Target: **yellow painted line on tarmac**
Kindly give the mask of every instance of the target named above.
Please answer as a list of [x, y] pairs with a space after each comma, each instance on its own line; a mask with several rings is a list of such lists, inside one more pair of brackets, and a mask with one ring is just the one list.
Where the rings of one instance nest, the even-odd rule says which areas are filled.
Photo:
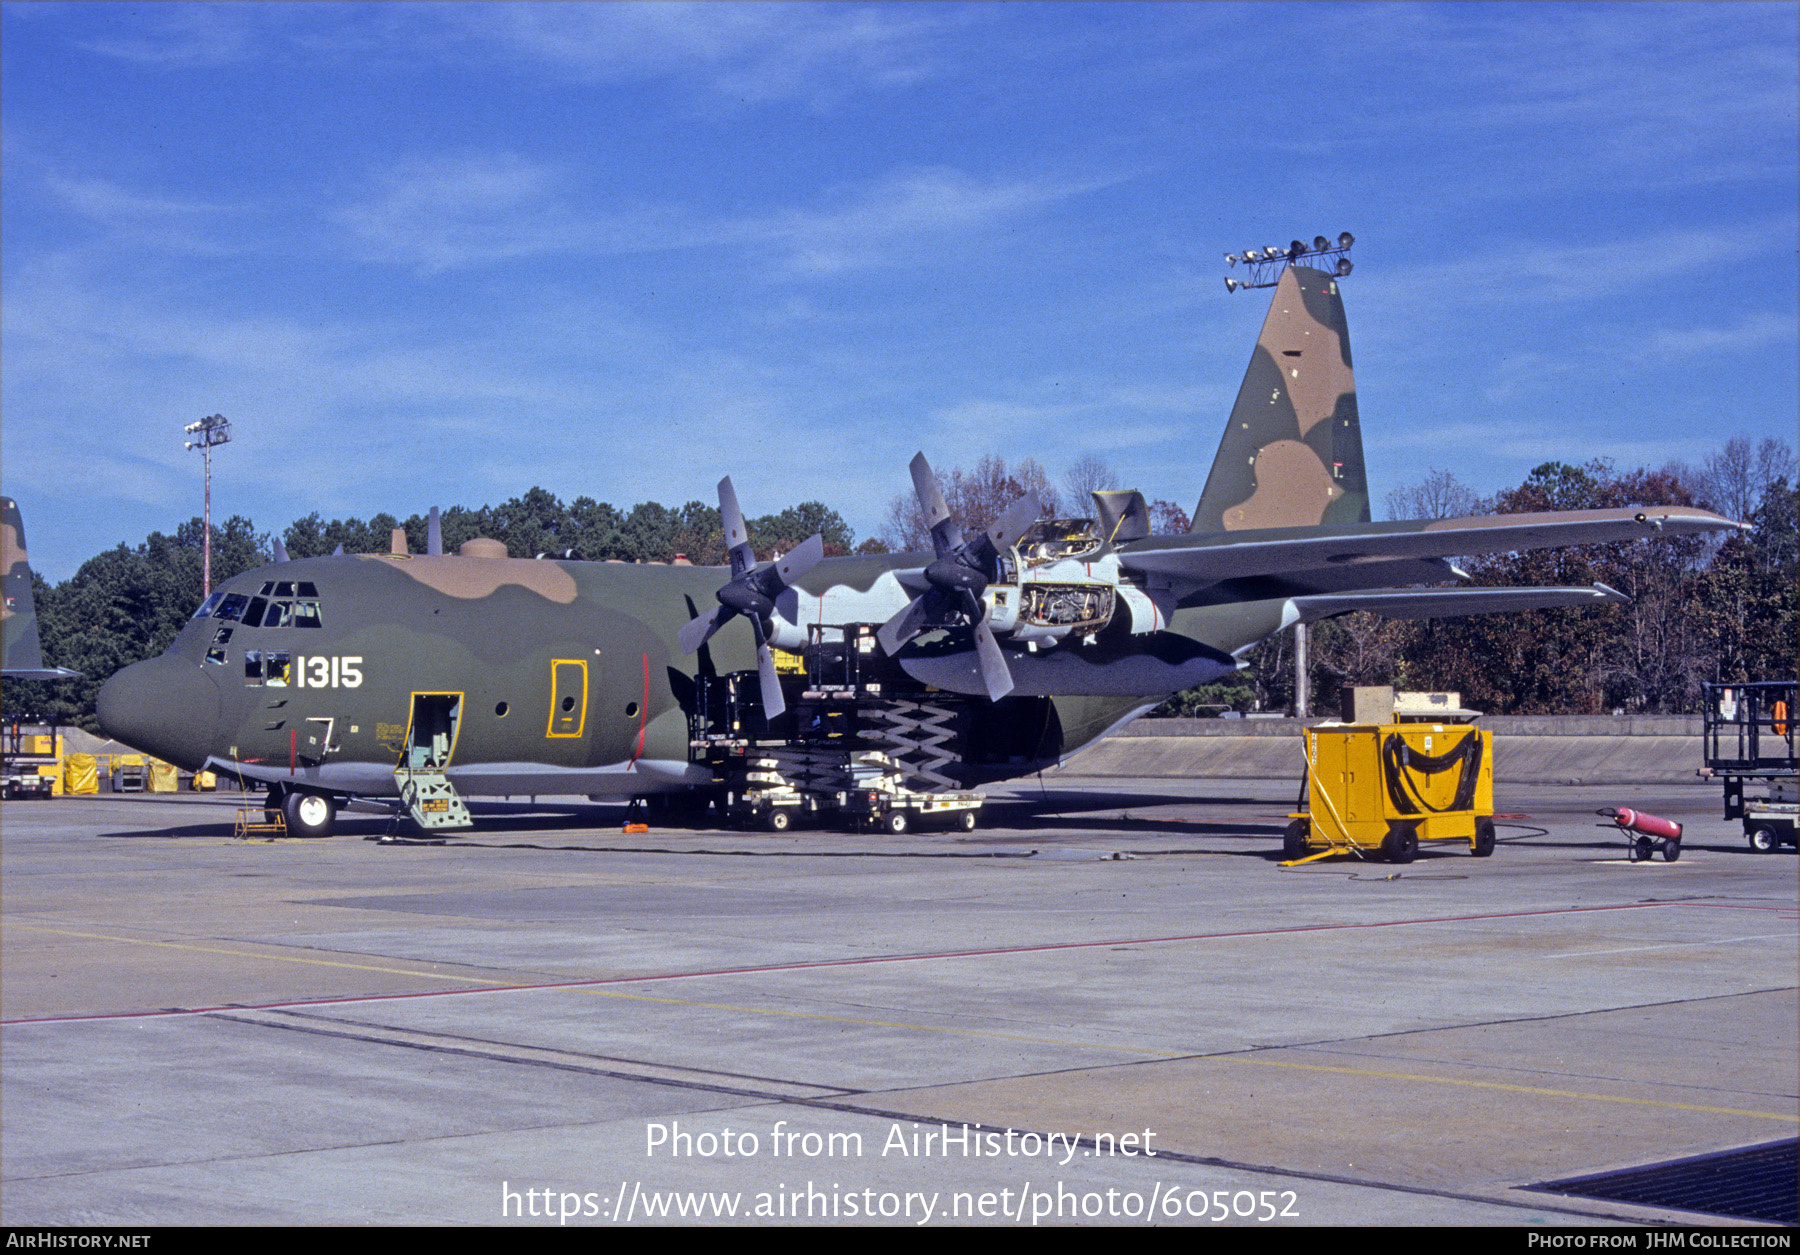
[[1791, 1123], [1800, 1123], [1800, 1115], [1729, 1108], [1509, 1084], [1500, 1082], [1470, 1080], [1422, 1074], [1413, 1074], [1257, 1058], [1238, 1055], [1225, 1055], [1206, 1058], [1258, 1066], [1426, 1083], [1665, 1109], [1776, 1120]]
[[1031, 1044], [1081, 1048], [1171, 1059], [1187, 1057], [1188, 1052], [1159, 1051], [1140, 1047], [1045, 1038], [980, 1030], [925, 1025], [828, 1014], [705, 1002], [588, 988], [572, 988], [567, 991], [602, 997], [758, 1015], [784, 1017], [940, 1034], [966, 1036]]
[[[1458, 1087], [1662, 1109], [1800, 1123], [1800, 1115], [1720, 1107], [1419, 1074], [1259, 1058], [1246, 1055], [1200, 1055], [1131, 1046], [1089, 1042], [808, 1012], [698, 1001], [593, 988], [561, 987], [564, 991], [598, 997], [731, 1012], [1051, 1046], [1070, 1047], [1164, 1059], [1189, 1059]], [[461, 982], [504, 990], [513, 986], [488, 979], [441, 973], [157, 941], [0, 921], [0, 926], [36, 932], [144, 946]]]
[[434, 980], [449, 980], [498, 988], [510, 987], [509, 983], [433, 971], [425, 971], [302, 957], [293, 955], [264, 953], [93, 933], [0, 921], [0, 927], [87, 939], [102, 940], [144, 947], [163, 948], [235, 957], [401, 975]]
[[1798, 1115], [1727, 1108], [1481, 1081], [1265, 1059], [1241, 1055], [1198, 1055], [1128, 1046], [1066, 1040], [814, 1013], [703, 1002], [595, 989], [579, 989], [570, 991], [597, 996], [751, 1014], [788, 1017], [931, 1033], [1128, 1053], [1159, 1058], [1233, 1063], [1510, 1092], [1711, 1114], [1717, 1114], [1800, 1123]]

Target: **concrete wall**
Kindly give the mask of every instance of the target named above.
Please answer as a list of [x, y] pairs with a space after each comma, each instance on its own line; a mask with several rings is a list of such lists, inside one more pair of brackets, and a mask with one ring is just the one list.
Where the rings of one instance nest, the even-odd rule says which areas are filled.
[[[1693, 782], [1701, 762], [1701, 720], [1699, 716], [1572, 717], [1484, 716], [1479, 725], [1493, 733], [1495, 780], [1508, 783], [1649, 784]], [[1070, 774], [1106, 776], [1172, 776], [1299, 779], [1302, 772], [1301, 723], [1294, 720], [1140, 719], [1123, 730], [1078, 752], [1058, 771]]]

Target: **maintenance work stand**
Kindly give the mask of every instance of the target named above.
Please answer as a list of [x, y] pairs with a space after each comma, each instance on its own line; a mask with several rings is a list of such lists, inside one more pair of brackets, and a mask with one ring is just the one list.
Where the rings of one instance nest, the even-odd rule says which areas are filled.
[[1722, 781], [1725, 820], [1740, 820], [1750, 849], [1760, 853], [1775, 852], [1782, 844], [1795, 845], [1800, 805], [1796, 784], [1800, 761], [1796, 756], [1795, 709], [1798, 683], [1790, 680], [1728, 685], [1703, 684], [1703, 765], [1698, 775]]
[[782, 832], [801, 822], [826, 822], [896, 835], [926, 825], [969, 831], [976, 828], [983, 795], [965, 790], [946, 771], [955, 761], [956, 724], [968, 699], [915, 685], [897, 686], [891, 671], [880, 670], [875, 624], [815, 625], [803, 654], [776, 651], [777, 670], [790, 709], [770, 725], [763, 717], [757, 672], [698, 676], [690, 723], [690, 759], [710, 768], [718, 785], [717, 802], [728, 818], [741, 825]]

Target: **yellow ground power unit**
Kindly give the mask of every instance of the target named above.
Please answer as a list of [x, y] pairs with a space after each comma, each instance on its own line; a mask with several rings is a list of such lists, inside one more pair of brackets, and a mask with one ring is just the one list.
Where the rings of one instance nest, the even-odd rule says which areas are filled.
[[1491, 734], [1468, 724], [1411, 722], [1407, 723], [1328, 725], [1304, 730], [1307, 810], [1291, 814], [1283, 851], [1289, 863], [1343, 853], [1407, 864], [1424, 841], [1465, 841], [1475, 857], [1487, 857], [1494, 849]]

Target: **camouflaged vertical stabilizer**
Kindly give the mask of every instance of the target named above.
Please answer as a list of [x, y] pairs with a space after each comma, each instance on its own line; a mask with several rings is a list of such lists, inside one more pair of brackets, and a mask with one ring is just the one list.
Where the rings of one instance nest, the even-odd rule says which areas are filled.
[[1337, 278], [1311, 267], [1291, 266], [1283, 272], [1190, 528], [1197, 533], [1371, 521], [1347, 327]]
[[0, 573], [0, 590], [4, 599], [0, 609], [0, 669], [9, 674], [16, 670], [32, 670], [42, 668], [41, 649], [32, 593], [32, 585], [20, 513], [16, 501], [9, 497], [0, 498]]

